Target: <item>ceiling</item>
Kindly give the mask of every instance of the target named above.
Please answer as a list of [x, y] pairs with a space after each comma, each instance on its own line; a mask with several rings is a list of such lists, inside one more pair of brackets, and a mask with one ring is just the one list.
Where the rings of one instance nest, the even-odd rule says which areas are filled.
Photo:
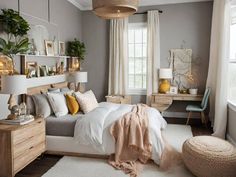
[[[211, 1], [213, 0], [211, 0], [140, 0], [140, 6], [149, 6], [153, 5], [170, 4], [182, 3], [195, 2]], [[81, 10], [91, 10], [92, 8], [92, 0], [67, 0], [70, 2]]]

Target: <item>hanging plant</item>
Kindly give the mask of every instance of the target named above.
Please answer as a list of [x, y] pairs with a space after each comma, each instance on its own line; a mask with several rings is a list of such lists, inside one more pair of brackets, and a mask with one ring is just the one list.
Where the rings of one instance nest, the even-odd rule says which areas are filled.
[[0, 39], [0, 53], [1, 53], [11, 58], [13, 64], [14, 70], [15, 72], [15, 64], [13, 59], [15, 55], [21, 53], [25, 53], [28, 51], [29, 47], [29, 40], [27, 36], [27, 34], [30, 29], [30, 27], [27, 21], [23, 19], [18, 12], [11, 9], [2, 9], [2, 14], [0, 14], [0, 26], [1, 24], [3, 30], [7, 35], [7, 39], [1, 38]]

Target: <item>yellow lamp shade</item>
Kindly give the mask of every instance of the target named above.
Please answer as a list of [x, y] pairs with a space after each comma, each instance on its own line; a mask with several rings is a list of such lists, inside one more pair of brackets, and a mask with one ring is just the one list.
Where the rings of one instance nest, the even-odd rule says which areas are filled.
[[170, 82], [167, 80], [162, 80], [159, 86], [159, 92], [162, 93], [166, 93], [170, 91]]

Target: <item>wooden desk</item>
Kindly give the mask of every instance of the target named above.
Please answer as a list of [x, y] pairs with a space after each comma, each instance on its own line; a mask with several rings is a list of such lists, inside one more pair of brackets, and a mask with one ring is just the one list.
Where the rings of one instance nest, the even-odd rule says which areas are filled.
[[158, 94], [152, 94], [151, 105], [151, 107], [153, 107], [162, 112], [166, 110], [172, 105], [173, 101], [198, 101], [198, 102], [202, 101], [203, 95], [199, 95], [181, 94], [162, 94], [156, 93]]

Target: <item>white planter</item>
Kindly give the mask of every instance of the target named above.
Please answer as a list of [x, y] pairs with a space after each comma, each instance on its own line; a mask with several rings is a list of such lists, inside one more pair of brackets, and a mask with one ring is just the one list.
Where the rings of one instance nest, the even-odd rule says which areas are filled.
[[197, 95], [198, 91], [198, 89], [189, 89], [189, 94], [193, 95]]

